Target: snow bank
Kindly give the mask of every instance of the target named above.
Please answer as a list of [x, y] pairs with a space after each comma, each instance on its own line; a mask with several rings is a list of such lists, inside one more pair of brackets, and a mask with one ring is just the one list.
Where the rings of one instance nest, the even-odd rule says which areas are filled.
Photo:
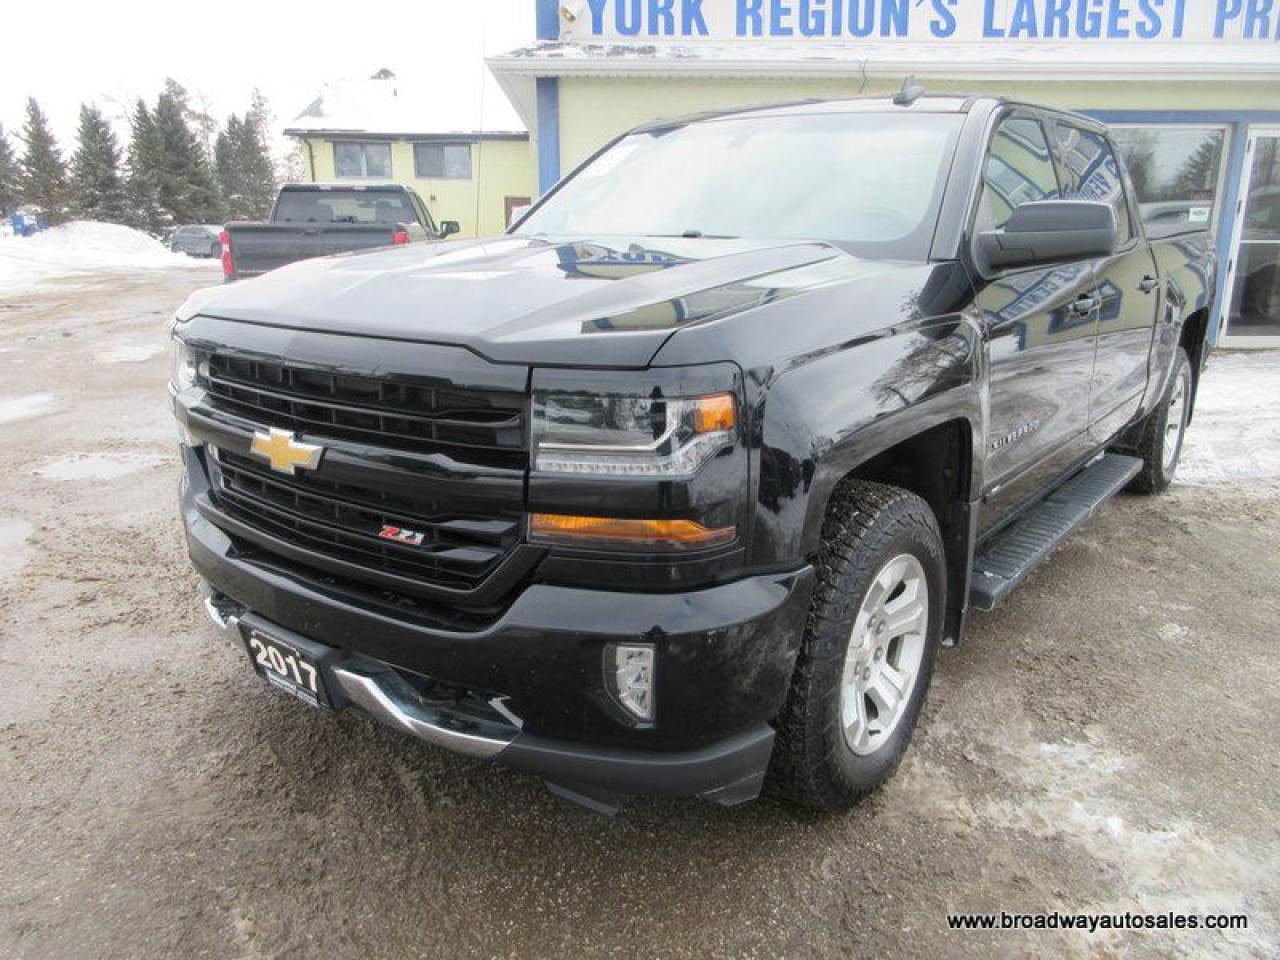
[[1280, 391], [1280, 350], [1217, 352], [1210, 355], [1176, 475], [1176, 482], [1187, 484], [1233, 486], [1243, 483], [1280, 482], [1280, 411], [1274, 403]]
[[31, 237], [0, 237], [0, 294], [24, 292], [49, 281], [86, 274], [131, 272], [140, 269], [171, 268], [196, 268], [209, 270], [211, 265], [169, 251], [163, 244], [146, 234], [120, 225], [87, 221], [77, 221], [58, 226]]

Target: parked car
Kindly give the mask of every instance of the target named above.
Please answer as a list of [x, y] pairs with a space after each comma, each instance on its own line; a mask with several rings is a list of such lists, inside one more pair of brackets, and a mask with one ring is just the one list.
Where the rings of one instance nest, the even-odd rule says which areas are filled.
[[190, 256], [216, 258], [221, 256], [222, 248], [220, 237], [222, 229], [221, 225], [198, 224], [178, 226], [171, 233], [168, 240], [169, 247], [173, 252], [186, 254]]
[[222, 258], [225, 282], [256, 276], [306, 258], [441, 239], [460, 231], [457, 221], [445, 220], [437, 226], [425, 204], [412, 189], [399, 184], [287, 184], [281, 188], [267, 223], [239, 221], [227, 224], [222, 235]]
[[172, 391], [186, 469], [180, 500], [191, 560], [204, 580], [208, 612], [266, 681], [316, 707], [360, 709], [423, 741], [537, 773], [562, 795], [606, 811], [631, 794], [699, 795], [727, 805], [754, 798], [767, 780], [800, 805], [843, 810], [886, 780], [907, 749], [940, 649], [962, 642], [970, 610], [992, 608], [1116, 490], [1162, 491], [1174, 475], [1204, 356], [1215, 265], [1203, 233], [1150, 243], [1105, 128], [1087, 117], [995, 98], [910, 96], [734, 110], [640, 128], [614, 141], [550, 192], [502, 240], [460, 241], [294, 265], [251, 284], [194, 293], [176, 316]]

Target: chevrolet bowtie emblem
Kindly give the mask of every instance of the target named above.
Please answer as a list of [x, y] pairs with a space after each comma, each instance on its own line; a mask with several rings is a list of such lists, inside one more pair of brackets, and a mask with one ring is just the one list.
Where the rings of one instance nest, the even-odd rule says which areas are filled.
[[255, 432], [251, 448], [252, 454], [269, 462], [272, 469], [278, 472], [290, 475], [294, 475], [298, 467], [314, 470], [319, 467], [325, 448], [320, 445], [308, 444], [297, 441], [293, 432], [272, 428], [267, 433]]

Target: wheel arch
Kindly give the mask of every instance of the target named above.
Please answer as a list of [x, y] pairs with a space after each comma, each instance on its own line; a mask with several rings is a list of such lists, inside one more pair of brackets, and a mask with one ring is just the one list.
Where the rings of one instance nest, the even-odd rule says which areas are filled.
[[947, 592], [944, 644], [950, 646], [959, 642], [963, 633], [976, 532], [977, 510], [973, 498], [978, 487], [975, 438], [980, 436], [976, 411], [954, 407], [935, 410], [907, 410], [881, 427], [879, 444], [863, 442], [852, 457], [832, 456], [825, 468], [818, 471], [810, 498], [805, 539], [805, 555], [811, 559], [818, 549], [822, 527], [835, 492], [847, 482], [860, 480], [876, 482], [904, 489], [921, 497], [931, 509], [939, 526], [946, 550]]
[[1207, 337], [1210, 310], [1208, 306], [1204, 306], [1185, 317], [1179, 335], [1179, 344], [1189, 357], [1192, 381], [1191, 397], [1188, 404], [1187, 422], [1190, 423], [1194, 413], [1201, 373], [1206, 362], [1209, 348]]

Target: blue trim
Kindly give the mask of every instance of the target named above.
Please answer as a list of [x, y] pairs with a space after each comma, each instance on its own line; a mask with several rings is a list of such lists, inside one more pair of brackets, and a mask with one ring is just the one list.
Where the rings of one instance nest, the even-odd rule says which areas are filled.
[[536, 77], [536, 104], [538, 139], [538, 177], [540, 194], [544, 194], [552, 188], [560, 178], [560, 142], [558, 88], [558, 77]]
[[1160, 123], [1183, 124], [1206, 123], [1238, 123], [1271, 124], [1280, 123], [1280, 110], [1193, 110], [1185, 111], [1169, 110], [1153, 111], [1131, 110], [1084, 110], [1080, 112], [1106, 123]]
[[536, 0], [536, 36], [538, 40], [559, 40], [559, 25], [558, 0]]
[[1215, 311], [1209, 322], [1207, 334], [1210, 342], [1216, 344], [1228, 308], [1226, 287], [1236, 206], [1239, 200], [1249, 124], [1280, 125], [1280, 111], [1270, 110], [1225, 111], [1221, 110], [1163, 111], [1119, 110], [1088, 110], [1082, 112], [1105, 123], [1163, 124], [1225, 124], [1228, 131], [1227, 153], [1223, 159], [1226, 171], [1215, 227], [1215, 246], [1218, 273], [1215, 294]]
[[1214, 316], [1210, 318], [1208, 337], [1211, 343], [1216, 344], [1229, 307], [1229, 292], [1226, 287], [1228, 279], [1228, 266], [1233, 254], [1231, 247], [1236, 208], [1240, 198], [1248, 136], [1248, 123], [1238, 122], [1230, 126], [1230, 141], [1224, 162], [1228, 164], [1226, 181], [1224, 185], [1218, 226], [1219, 232], [1217, 245], [1218, 277], [1215, 302], [1217, 306]]

